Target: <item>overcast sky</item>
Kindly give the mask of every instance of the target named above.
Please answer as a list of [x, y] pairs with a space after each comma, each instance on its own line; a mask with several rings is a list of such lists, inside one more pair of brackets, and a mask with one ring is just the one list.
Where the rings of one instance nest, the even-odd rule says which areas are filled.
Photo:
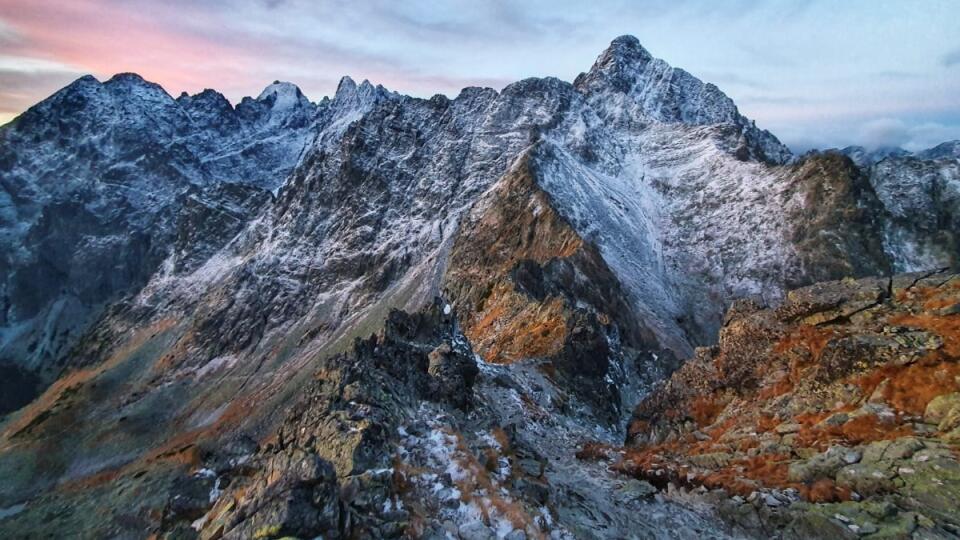
[[173, 95], [215, 87], [234, 102], [244, 95], [254, 95], [275, 79], [294, 81], [312, 101], [333, 93], [342, 74], [378, 83], [399, 92], [426, 97], [439, 92], [454, 97], [464, 85], [500, 87], [523, 77], [552, 75], [567, 80], [588, 69], [597, 55], [619, 34], [634, 34], [652, 54], [715, 84], [733, 98], [743, 112], [796, 150], [852, 144], [900, 145], [913, 150], [960, 137], [960, 0], [825, 0], [819, 1], [673, 0], [568, 2], [561, 0], [430, 2], [421, 1], [215, 0], [0, 0], [0, 124], [85, 73], [104, 79], [117, 72], [134, 71], [162, 85]]

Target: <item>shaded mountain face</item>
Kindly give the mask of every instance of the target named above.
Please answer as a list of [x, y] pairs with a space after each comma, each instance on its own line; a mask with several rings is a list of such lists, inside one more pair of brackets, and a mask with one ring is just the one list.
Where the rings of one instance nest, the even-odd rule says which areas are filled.
[[42, 534], [71, 529], [89, 535], [183, 534], [216, 537], [444, 535], [451, 525], [460, 536], [506, 533], [626, 536], [635, 530], [658, 531], [664, 526], [724, 528], [673, 503], [648, 501], [604, 470], [572, 459], [579, 442], [591, 438], [619, 441], [626, 417], [645, 389], [718, 334], [726, 307], [738, 297], [776, 304], [787, 289], [821, 280], [948, 266], [956, 261], [957, 160], [908, 158], [863, 168], [836, 151], [794, 158], [776, 138], [746, 119], [719, 89], [654, 58], [633, 37], [620, 37], [573, 84], [551, 78], [522, 80], [501, 90], [466, 88], [455, 98], [416, 99], [344, 77], [333, 97], [313, 105], [292, 84], [276, 83], [233, 107], [214, 90], [174, 99], [133, 75], [79, 80], [21, 116], [0, 134], [0, 239], [8, 248], [0, 261], [2, 365], [10, 373], [0, 445], [0, 509], [13, 508], [0, 527]]
[[868, 150], [861, 146], [851, 146], [843, 148], [839, 152], [851, 158], [858, 166], [865, 167], [874, 165], [884, 160], [911, 157], [923, 160], [954, 159], [960, 157], [960, 141], [948, 141], [931, 148], [915, 152], [911, 152], [898, 147], [881, 147]]
[[841, 151], [863, 169], [873, 190], [886, 210], [881, 228], [886, 251], [891, 253], [890, 263], [894, 271], [915, 271], [942, 265], [956, 266], [957, 242], [956, 234], [960, 195], [960, 186], [957, 182], [960, 141], [950, 141], [929, 149], [912, 153], [898, 148], [883, 148], [868, 152], [861, 147], [848, 147]]
[[[221, 95], [211, 90], [173, 100], [163, 89], [132, 74], [120, 74], [103, 84], [89, 76], [80, 79], [24, 113], [0, 133], [0, 238], [4, 246], [0, 267], [0, 364], [43, 387], [60, 373], [69, 350], [108, 303], [143, 286], [165, 261], [177, 267], [220, 248], [266, 203], [296, 163], [318, 110], [291, 85], [273, 84], [256, 100], [246, 99], [234, 109]], [[20, 385], [2, 383], [5, 394]]]

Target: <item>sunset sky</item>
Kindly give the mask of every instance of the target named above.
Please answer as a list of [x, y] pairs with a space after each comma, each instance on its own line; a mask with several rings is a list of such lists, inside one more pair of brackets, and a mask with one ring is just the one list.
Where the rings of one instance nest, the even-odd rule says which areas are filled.
[[163, 85], [171, 95], [215, 87], [233, 101], [255, 94], [275, 79], [295, 82], [312, 101], [331, 94], [343, 74], [377, 83], [397, 91], [423, 97], [440, 92], [454, 97], [463, 86], [480, 85], [498, 88], [523, 77], [553, 75], [569, 81], [589, 66], [610, 40], [621, 34], [634, 34], [651, 53], [721, 87], [745, 113], [797, 150], [858, 143], [870, 146], [894, 144], [917, 150], [960, 135], [960, 1], [840, 1], [652, 0], [639, 2], [493, 1], [438, 2], [254, 0], [0, 0], [0, 124], [5, 122], [74, 79], [89, 72], [102, 80], [117, 72], [132, 71]]

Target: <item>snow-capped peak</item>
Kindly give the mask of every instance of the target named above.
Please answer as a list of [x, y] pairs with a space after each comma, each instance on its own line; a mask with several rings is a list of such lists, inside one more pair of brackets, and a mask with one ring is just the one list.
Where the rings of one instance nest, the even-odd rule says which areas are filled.
[[309, 103], [309, 101], [297, 86], [288, 82], [275, 81], [264, 89], [257, 98], [257, 101], [262, 101], [273, 100], [273, 109], [278, 109], [285, 110], [300, 106]]
[[624, 35], [613, 40], [610, 45], [597, 59], [586, 77], [585, 82], [591, 78], [603, 77], [609, 80], [623, 78], [622, 82], [628, 83], [633, 81], [629, 78], [634, 76], [637, 70], [654, 59], [652, 55], [642, 46], [636, 36]]
[[960, 159], [960, 140], [954, 140], [942, 143], [932, 148], [918, 152], [914, 155], [922, 159], [930, 159], [949, 158]]
[[351, 94], [355, 92], [357, 87], [356, 83], [351, 77], [347, 76], [343, 76], [338, 84], [337, 89], [335, 93], [335, 97], [344, 94]]

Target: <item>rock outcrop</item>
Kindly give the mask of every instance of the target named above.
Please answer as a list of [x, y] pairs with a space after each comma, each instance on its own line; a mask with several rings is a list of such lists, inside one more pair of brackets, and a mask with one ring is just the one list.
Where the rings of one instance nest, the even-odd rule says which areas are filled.
[[[631, 422], [625, 452], [612, 467], [663, 488], [691, 490], [715, 504], [723, 517], [752, 535], [789, 538], [814, 537], [949, 537], [960, 532], [960, 518], [954, 502], [960, 490], [960, 419], [957, 399], [960, 388], [960, 274], [928, 272], [881, 278], [828, 282], [792, 291], [777, 308], [763, 308], [750, 301], [736, 302], [728, 313], [717, 346], [698, 349], [697, 354], [637, 406]], [[611, 456], [597, 448], [591, 455]]]

